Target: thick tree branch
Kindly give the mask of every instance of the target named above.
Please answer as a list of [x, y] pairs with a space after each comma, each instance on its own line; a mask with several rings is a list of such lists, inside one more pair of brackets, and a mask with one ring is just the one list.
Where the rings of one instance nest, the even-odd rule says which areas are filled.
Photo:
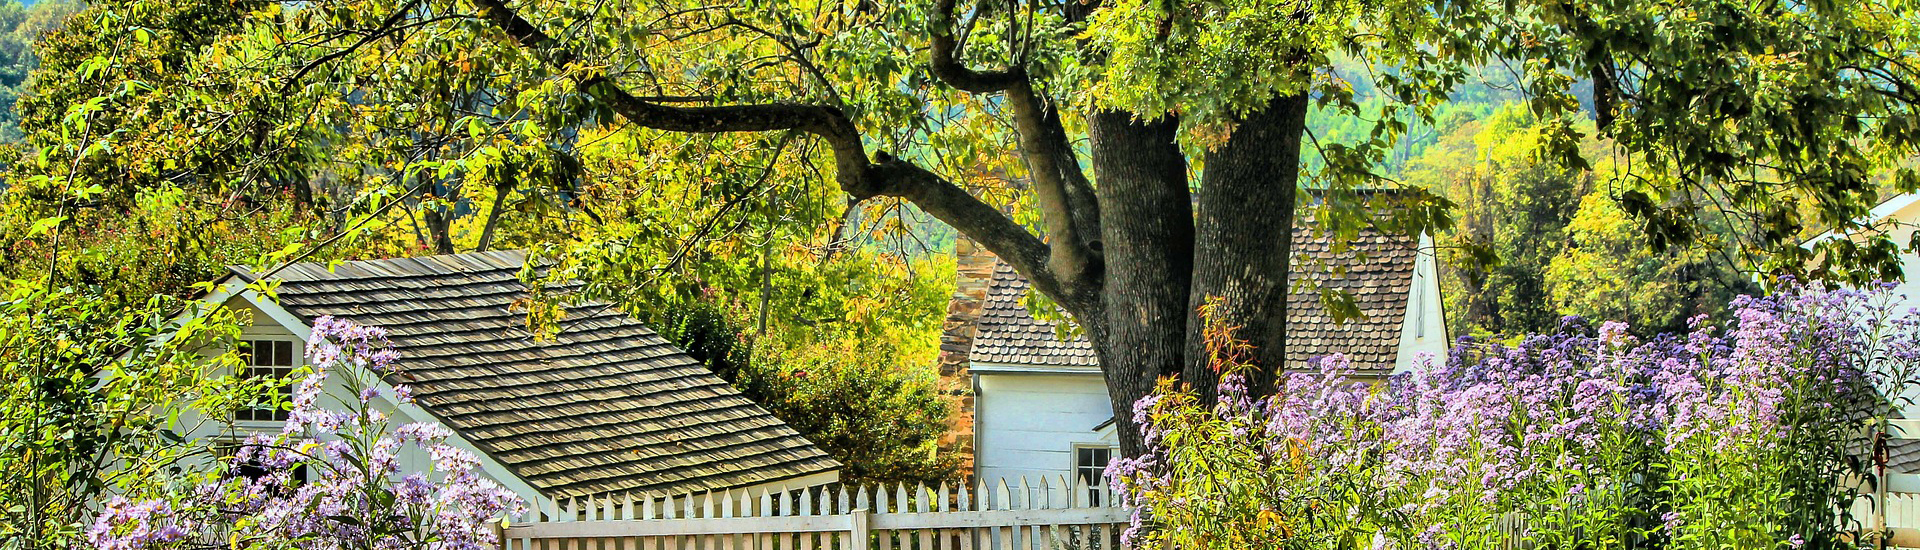
[[879, 194], [903, 198], [959, 230], [1010, 264], [1031, 281], [1034, 287], [1073, 311], [1082, 311], [1088, 294], [1064, 285], [1049, 263], [1050, 247], [997, 209], [977, 199], [959, 187], [912, 163], [881, 153], [872, 169], [876, 174], [875, 180], [889, 182]]
[[499, 221], [502, 217], [505, 201], [513, 190], [512, 183], [502, 185], [495, 185], [496, 194], [484, 224], [481, 236], [475, 252], [485, 252], [489, 250], [492, 244]]
[[1058, 112], [1046, 98], [1037, 92], [1023, 68], [1018, 66], [1006, 70], [985, 72], [972, 70], [959, 61], [954, 19], [957, 0], [937, 0], [930, 26], [930, 66], [936, 77], [958, 89], [975, 93], [1004, 92], [1013, 115], [1021, 141], [1020, 149], [1028, 165], [1035, 192], [1051, 241], [1050, 260], [1052, 269], [1069, 291], [1096, 287], [1104, 266], [1100, 251], [1099, 208], [1092, 186], [1081, 168]]
[[[1028, 277], [1039, 290], [1057, 298], [1068, 296], [1048, 263], [1048, 245], [996, 209], [974, 197], [956, 185], [908, 161], [881, 152], [869, 163], [862, 139], [851, 119], [840, 109], [827, 106], [783, 103], [727, 106], [674, 107], [651, 103], [633, 96], [603, 75], [573, 75], [580, 91], [607, 104], [615, 112], [638, 126], [671, 132], [706, 133], [796, 130], [822, 138], [834, 153], [837, 180], [842, 190], [858, 201], [877, 196], [902, 197], [982, 244]], [[563, 72], [577, 71], [577, 56], [506, 6], [504, 0], [472, 0], [484, 17], [521, 45]]]
[[1030, 83], [1021, 82], [1007, 89], [1006, 94], [1021, 138], [1021, 148], [1034, 184], [1035, 194], [1052, 239], [1052, 266], [1063, 282], [1073, 285], [1097, 286], [1104, 267], [1101, 250], [1098, 200], [1073, 150], [1057, 110], [1034, 91]]
[[953, 12], [956, 7], [957, 0], [937, 0], [932, 14], [930, 44], [930, 63], [933, 74], [955, 88], [974, 93], [988, 93], [1001, 91], [1028, 80], [1023, 70], [1017, 67], [1001, 71], [975, 71], [965, 66], [958, 59], [957, 41], [953, 33]]

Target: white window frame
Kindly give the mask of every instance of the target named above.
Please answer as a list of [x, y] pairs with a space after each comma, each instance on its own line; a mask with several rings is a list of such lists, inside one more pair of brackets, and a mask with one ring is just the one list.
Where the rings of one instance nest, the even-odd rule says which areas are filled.
[[[1107, 457], [1109, 465], [1114, 457], [1119, 456], [1119, 450], [1117, 446], [1111, 443], [1103, 442], [1080, 442], [1073, 444], [1069, 459], [1071, 463], [1069, 468], [1070, 483], [1077, 483], [1077, 479], [1082, 476], [1082, 465], [1080, 461], [1080, 454], [1083, 449], [1105, 449], [1108, 453]], [[1099, 479], [1089, 478], [1085, 481], [1089, 484], [1100, 483]]]
[[[1107, 451], [1107, 464], [1120, 455], [1118, 446], [1110, 442], [1077, 442], [1071, 445], [1069, 475], [1069, 484], [1078, 484], [1081, 477], [1083, 466], [1080, 462], [1081, 450], [1101, 449]], [[1105, 491], [1097, 490], [1105, 484], [1103, 480], [1104, 470], [1103, 466], [1102, 471], [1102, 477], [1088, 477], [1085, 481], [1086, 485], [1080, 489], [1082, 492], [1074, 498], [1078, 501], [1096, 506], [1102, 506], [1107, 503], [1096, 502]], [[1085, 501], [1093, 498], [1092, 502]]]
[[[238, 340], [242, 342], [287, 342], [290, 347], [289, 365], [273, 365], [265, 368], [285, 369], [289, 373], [305, 365], [305, 344], [299, 338], [292, 335], [279, 333], [264, 333], [252, 331], [244, 331]], [[274, 419], [242, 419], [239, 414], [244, 411], [262, 410], [264, 409], [240, 409], [231, 418], [237, 426], [251, 431], [274, 430], [283, 425], [284, 420]], [[255, 368], [250, 358], [248, 364], [240, 366], [241, 371], [233, 373], [237, 377], [248, 377], [249, 370]], [[286, 381], [288, 393], [297, 382], [289, 375]]]

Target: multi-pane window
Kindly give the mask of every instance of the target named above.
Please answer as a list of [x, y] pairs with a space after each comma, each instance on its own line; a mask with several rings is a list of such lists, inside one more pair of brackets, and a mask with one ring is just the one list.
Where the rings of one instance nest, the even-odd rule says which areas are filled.
[[[297, 363], [296, 348], [291, 340], [243, 340], [241, 349], [247, 365], [241, 374], [242, 378], [269, 377], [277, 380], [276, 387], [283, 400], [292, 398], [292, 382], [289, 378]], [[242, 409], [236, 412], [236, 420], [249, 421], [285, 421], [289, 416], [289, 411], [278, 407]]]
[[[1106, 486], [1105, 471], [1114, 451], [1111, 447], [1099, 446], [1076, 446], [1075, 451], [1075, 474], [1093, 488]], [[1100, 492], [1096, 490], [1090, 492], [1090, 504], [1096, 506], [1103, 505], [1098, 501]]]

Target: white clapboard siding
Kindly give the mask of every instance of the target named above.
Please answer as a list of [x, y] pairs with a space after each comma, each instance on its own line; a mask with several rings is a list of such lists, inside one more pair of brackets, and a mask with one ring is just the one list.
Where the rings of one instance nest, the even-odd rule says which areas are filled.
[[1062, 478], [964, 486], [933, 486], [821, 487], [750, 494], [738, 491], [684, 495], [598, 495], [558, 500], [540, 514], [549, 520], [512, 524], [501, 531], [501, 547], [508, 550], [860, 550], [875, 548], [894, 550], [1116, 550], [1129, 513], [1115, 505], [1110, 489]]

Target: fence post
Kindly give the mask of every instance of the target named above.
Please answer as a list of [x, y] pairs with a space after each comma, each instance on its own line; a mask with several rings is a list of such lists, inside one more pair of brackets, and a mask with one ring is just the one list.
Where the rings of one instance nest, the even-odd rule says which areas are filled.
[[868, 510], [863, 507], [854, 509], [850, 513], [850, 550], [869, 550], [869, 517]]

